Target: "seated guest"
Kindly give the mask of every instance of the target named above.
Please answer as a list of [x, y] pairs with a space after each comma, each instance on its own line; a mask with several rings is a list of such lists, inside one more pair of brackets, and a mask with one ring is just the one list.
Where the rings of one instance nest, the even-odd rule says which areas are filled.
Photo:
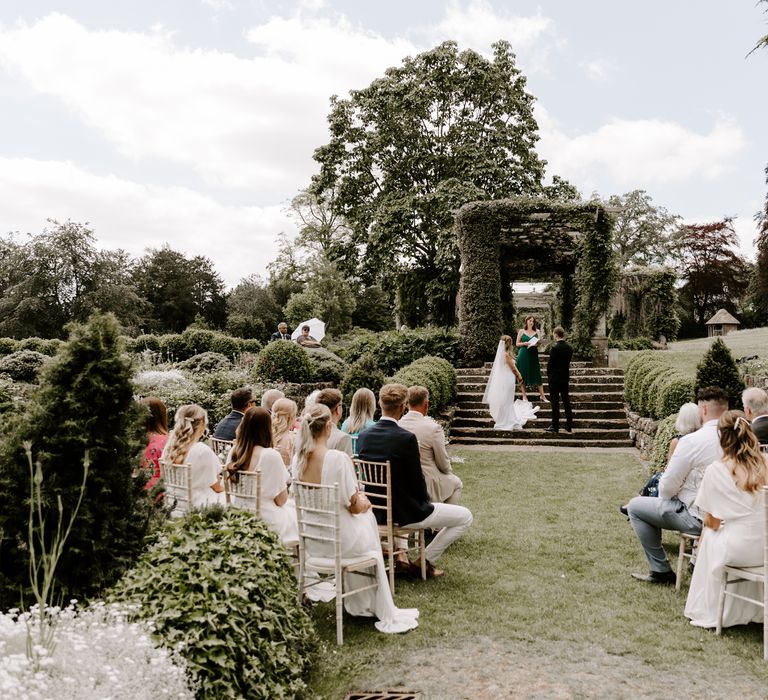
[[701, 531], [703, 514], [694, 503], [700, 482], [708, 465], [722, 456], [717, 427], [719, 418], [728, 408], [728, 394], [719, 387], [708, 387], [698, 391], [697, 400], [703, 424], [700, 429], [681, 438], [659, 482], [658, 497], [636, 496], [626, 506], [631, 524], [643, 547], [650, 569], [649, 574], [633, 573], [633, 577], [650, 583], [675, 584], [676, 577], [670, 566], [661, 543], [661, 529], [699, 535]]
[[366, 388], [360, 388], [354, 394], [351, 402], [350, 413], [347, 419], [343, 421], [341, 428], [342, 431], [350, 435], [352, 442], [352, 449], [354, 455], [356, 452], [356, 447], [357, 439], [361, 431], [375, 424], [373, 418], [375, 411], [375, 396], [371, 390]]
[[432, 502], [459, 504], [463, 485], [459, 477], [454, 474], [446, 447], [445, 435], [440, 425], [427, 415], [429, 407], [429, 391], [423, 386], [413, 386], [408, 389], [408, 412], [399, 420], [399, 425], [414, 434], [417, 438], [419, 446], [421, 468], [424, 475], [428, 492]]
[[296, 338], [296, 342], [303, 347], [316, 348], [322, 347], [321, 346], [320, 342], [310, 335], [310, 328], [308, 325], [304, 325], [301, 330], [301, 334]]
[[193, 404], [180, 406], [175, 415], [173, 432], [168, 436], [161, 458], [172, 464], [190, 464], [191, 495], [191, 505], [195, 507], [218, 503], [223, 504], [225, 500], [219, 476], [221, 468], [220, 460], [210, 447], [200, 441], [207, 429], [208, 423], [206, 411], [200, 405]]
[[144, 489], [150, 491], [160, 479], [160, 468], [159, 461], [168, 438], [168, 428], [167, 409], [164, 403], [157, 397], [151, 396], [142, 399], [142, 403], [147, 407], [148, 411], [145, 424], [148, 441], [144, 454], [144, 467], [150, 475]]
[[[226, 477], [237, 484], [239, 471], [261, 471], [260, 494], [260, 515], [278, 535], [284, 543], [294, 543], [298, 541], [298, 529], [295, 503], [288, 493], [288, 474], [281, 456], [272, 446], [271, 416], [264, 408], [254, 407], [247, 411], [237, 431], [237, 436], [226, 467]], [[236, 496], [232, 505], [239, 506]]]
[[297, 404], [290, 399], [284, 398], [280, 398], [273, 404], [271, 417], [272, 419], [272, 428], [273, 446], [280, 454], [286, 466], [290, 465], [293, 452], [295, 434], [294, 428], [297, 412]]
[[[369, 557], [376, 560], [374, 571], [349, 573], [344, 576], [344, 591], [354, 593], [344, 598], [344, 608], [350, 615], [379, 618], [374, 624], [377, 630], [384, 633], [400, 633], [418, 627], [418, 609], [399, 609], [394, 605], [385, 567], [377, 524], [371, 510], [371, 504], [363, 493], [359, 491], [352, 462], [347, 454], [328, 448], [328, 439], [334, 426], [330, 410], [319, 402], [306, 413], [302, 425], [297, 456], [298, 473], [302, 482], [326, 485], [338, 485], [341, 509], [340, 522], [341, 558]], [[333, 557], [333, 547], [328, 543], [311, 539], [306, 541], [309, 557]], [[370, 589], [371, 577], [365, 573], [373, 574], [378, 585]], [[358, 588], [367, 588], [356, 593]]]
[[280, 322], [277, 327], [277, 331], [273, 333], [270, 338], [270, 342], [277, 340], [286, 340], [290, 341], [291, 337], [288, 331], [289, 330], [287, 324], [284, 322]]
[[[723, 457], [709, 465], [701, 482], [695, 504], [704, 514], [704, 526], [699, 544], [698, 558], [693, 574], [684, 612], [694, 626], [713, 628], [717, 626], [719, 595], [723, 566], [753, 567], [763, 564], [763, 513], [759, 489], [768, 483], [768, 455], [763, 453], [748, 421], [740, 411], [727, 411], [719, 418], [718, 427]], [[728, 596], [725, 600], [723, 623], [724, 627], [763, 621], [763, 612], [761, 606]], [[762, 601], [762, 585], [758, 582], [742, 581], [728, 587], [733, 593]]]
[[337, 427], [342, 415], [343, 408], [342, 401], [342, 395], [339, 390], [330, 388], [321, 390], [316, 399], [316, 403], [324, 405], [330, 409], [333, 425], [328, 442], [329, 449], [335, 449], [347, 453], [351, 458], [353, 455], [351, 436], [344, 432]]
[[[435, 567], [435, 563], [448, 546], [468, 530], [473, 520], [471, 512], [463, 506], [444, 503], [431, 503], [420, 463], [419, 445], [415, 435], [397, 424], [404, 412], [408, 389], [400, 384], [387, 384], [379, 391], [379, 403], [382, 413], [381, 419], [373, 426], [363, 431], [358, 438], [358, 454], [361, 460], [381, 462], [389, 460], [391, 465], [392, 511], [394, 523], [405, 527], [437, 529], [438, 533], [426, 549], [427, 571], [430, 577], [441, 576], [444, 572]], [[385, 515], [377, 509], [376, 516], [382, 523]]]
[[276, 401], [285, 397], [285, 393], [277, 389], [270, 389], [265, 391], [261, 398], [261, 407], [271, 413], [273, 405]]
[[255, 404], [250, 388], [239, 388], [231, 393], [231, 399], [232, 411], [217, 424], [212, 437], [223, 440], [234, 440], [236, 430], [246, 410], [251, 406]]
[[768, 443], [768, 393], [764, 390], [756, 387], [752, 387], [745, 390], [742, 395], [742, 400], [746, 417], [751, 422], [751, 426], [759, 443], [764, 445]]

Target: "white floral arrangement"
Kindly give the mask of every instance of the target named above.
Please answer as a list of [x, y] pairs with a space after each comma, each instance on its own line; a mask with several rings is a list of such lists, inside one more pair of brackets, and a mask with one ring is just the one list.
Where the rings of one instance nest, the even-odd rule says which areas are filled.
[[129, 610], [124, 607], [97, 603], [83, 611], [77, 611], [73, 600], [64, 610], [57, 607], [47, 609], [48, 619], [55, 623], [55, 644], [52, 651], [41, 646], [33, 645], [31, 660], [27, 655], [27, 639], [36, 640], [40, 615], [35, 607], [27, 612], [12, 610], [0, 615], [0, 697], [34, 700], [192, 700], [195, 689], [188, 679], [183, 660], [154, 644], [150, 627], [142, 623], [128, 621]]
[[147, 394], [162, 389], [166, 391], [188, 391], [195, 388], [195, 384], [181, 373], [179, 370], [147, 370], [139, 373], [135, 376], [133, 381], [135, 386], [141, 394]]

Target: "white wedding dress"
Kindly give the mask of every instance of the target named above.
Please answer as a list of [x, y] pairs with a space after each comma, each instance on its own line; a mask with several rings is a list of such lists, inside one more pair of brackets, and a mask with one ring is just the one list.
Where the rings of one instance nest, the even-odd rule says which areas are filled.
[[529, 401], [515, 400], [516, 379], [514, 373], [506, 362], [504, 342], [500, 340], [494, 362], [482, 401], [489, 405], [489, 410], [495, 421], [494, 429], [499, 430], [519, 430], [523, 428], [527, 421], [536, 419], [537, 407], [533, 407]]

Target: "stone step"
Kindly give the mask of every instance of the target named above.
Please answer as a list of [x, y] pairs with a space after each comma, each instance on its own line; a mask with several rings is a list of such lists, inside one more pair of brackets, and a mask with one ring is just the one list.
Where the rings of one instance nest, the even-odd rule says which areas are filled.
[[526, 438], [468, 437], [451, 438], [451, 444], [456, 446], [467, 445], [488, 445], [541, 446], [571, 448], [628, 448], [633, 446], [632, 440], [626, 439], [575, 439], [567, 433], [554, 434], [552, 439], [543, 440]]
[[[584, 382], [594, 382], [612, 384], [622, 384], [624, 381], [624, 377], [619, 375], [604, 375], [591, 373], [571, 376], [570, 381], [571, 386]], [[485, 374], [480, 374], [461, 376], [456, 377], [458, 383], [475, 384], [484, 384], [489, 380], [490, 373]], [[548, 378], [546, 373], [542, 373], [542, 379], [546, 382]]]
[[[629, 432], [629, 425], [626, 419], [602, 419], [598, 418], [586, 419], [578, 416], [574, 416], [574, 427], [579, 430], [613, 430], [620, 429]], [[493, 419], [489, 416], [482, 418], [466, 418], [456, 417], [452, 423], [451, 430], [452, 433], [460, 428], [473, 429], [481, 429], [492, 428], [494, 423]], [[527, 424], [526, 428], [541, 425], [545, 428], [551, 421], [551, 415], [547, 416], [537, 414], [537, 419], [533, 422]], [[564, 424], [565, 418], [561, 412], [560, 422]]]
[[[594, 411], [602, 415], [607, 411], [618, 411], [625, 416], [624, 403], [613, 400], [609, 401], [580, 401], [578, 402], [572, 401], [574, 411]], [[456, 416], [461, 412], [468, 411], [470, 412], [478, 410], [488, 411], [488, 405], [483, 403], [479, 399], [475, 401], [464, 401], [457, 405]], [[541, 404], [540, 402], [533, 402], [533, 404], [541, 407], [541, 410], [549, 410], [550, 403]]]
[[[626, 418], [626, 413], [624, 409], [619, 407], [612, 403], [606, 403], [603, 408], [590, 408], [581, 404], [573, 408], [574, 416], [583, 419], [599, 418], [602, 419], [622, 419]], [[460, 405], [456, 410], [454, 415], [454, 419], [463, 418], [479, 418], [489, 416], [489, 410], [487, 405], [480, 402], [471, 402]], [[533, 404], [541, 406], [537, 414], [539, 417], [550, 417], [552, 412], [548, 404]], [[560, 410], [562, 416], [563, 408], [561, 403]]]
[[[569, 389], [570, 393], [582, 393], [588, 391], [610, 391], [614, 392], [621, 391], [623, 394], [623, 382], [619, 382], [597, 381], [598, 382], [585, 382], [571, 383]], [[458, 392], [463, 392], [484, 391], [488, 381], [479, 381], [474, 383], [466, 382], [461, 382], [457, 383], [457, 388]], [[544, 380], [545, 393], [548, 386], [546, 380]]]
[[456, 427], [451, 429], [451, 440], [457, 439], [461, 437], [474, 438], [515, 438], [543, 440], [547, 441], [561, 437], [566, 436], [570, 439], [579, 440], [606, 440], [610, 439], [629, 440], [629, 428], [609, 429], [599, 429], [595, 430], [585, 429], [576, 426], [571, 434], [566, 433], [561, 429], [560, 433], [546, 432], [547, 423], [536, 421], [541, 423], [541, 427], [531, 428], [527, 425], [524, 429], [516, 431], [507, 431], [497, 430], [492, 427], [480, 427], [476, 428]]
[[[624, 376], [623, 370], [619, 368], [606, 368], [586, 367], [572, 368], [570, 372], [571, 377], [586, 375], [613, 376]], [[490, 373], [490, 367], [481, 367], [479, 368], [458, 368], [455, 370], [457, 377], [465, 377], [482, 375], [487, 377]], [[541, 367], [542, 375], [546, 376], [546, 367]]]
[[[612, 402], [623, 407], [624, 403], [624, 396], [623, 391], [601, 391], [597, 388], [593, 390], [571, 392], [570, 396], [572, 403], [579, 403], [583, 401], [593, 402], [597, 401], [608, 402]], [[466, 401], [481, 401], [485, 390], [478, 390], [476, 391], [459, 391], [457, 394], [457, 402], [461, 405]]]

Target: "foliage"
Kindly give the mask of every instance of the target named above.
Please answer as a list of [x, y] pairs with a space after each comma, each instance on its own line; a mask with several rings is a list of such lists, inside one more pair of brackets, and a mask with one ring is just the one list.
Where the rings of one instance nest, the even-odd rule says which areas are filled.
[[245, 353], [257, 354], [262, 348], [264, 344], [258, 340], [254, 338], [245, 338], [240, 340], [241, 351]]
[[380, 285], [370, 285], [361, 289], [358, 295], [358, 302], [352, 314], [352, 325], [358, 327], [378, 331], [391, 330], [394, 324], [393, 319], [393, 309], [389, 296]]
[[[29, 441], [46, 477], [41, 490], [42, 502], [47, 509], [60, 498], [65, 513], [71, 513], [79, 497], [83, 459], [87, 449], [90, 459], [90, 471], [80, 512], [69, 535], [67, 550], [62, 554], [57, 575], [65, 596], [88, 596], [111, 584], [140, 553], [153, 509], [140, 480], [133, 477], [143, 439], [143, 415], [133, 396], [130, 366], [122, 350], [117, 320], [112, 315], [94, 315], [86, 325], [72, 325], [68, 342], [42, 371], [41, 385], [23, 411], [11, 421], [0, 449], [0, 606], [18, 602], [19, 591], [27, 587], [29, 553], [25, 543], [29, 515], [27, 507], [29, 493], [27, 460], [24, 445]], [[55, 524], [46, 521], [44, 540], [50, 544]]]
[[[750, 304], [754, 322], [758, 326], [768, 325], [768, 193], [763, 210], [757, 214], [755, 218], [760, 228], [756, 242], [756, 266], [750, 289]], [[766, 184], [768, 184], [768, 165], [765, 170], [766, 176]]]
[[31, 350], [20, 350], [0, 358], [0, 374], [4, 374], [16, 381], [25, 382], [36, 382], [39, 372], [49, 359], [45, 354]]
[[456, 377], [454, 368], [449, 362], [437, 357], [423, 357], [401, 369], [392, 377], [391, 381], [409, 386], [417, 385], [426, 387], [429, 391], [430, 397], [430, 414], [436, 414], [454, 399], [456, 391]]
[[229, 294], [226, 301], [227, 315], [226, 331], [231, 335], [242, 338], [260, 338], [267, 340], [276, 327], [282, 316], [280, 305], [276, 301], [270, 288], [256, 274], [242, 280]]
[[730, 350], [725, 344], [721, 338], [716, 338], [697, 366], [695, 387], [697, 391], [706, 386], [718, 386], [727, 392], [729, 397], [729, 405], [731, 409], [742, 408], [741, 395], [745, 387], [734, 358]]
[[0, 415], [1, 415], [13, 409], [15, 404], [14, 382], [8, 379], [0, 377]]
[[74, 700], [101, 700], [107, 696], [115, 700], [192, 700], [195, 690], [188, 682], [183, 661], [154, 644], [148, 625], [128, 621], [121, 607], [98, 603], [89, 609], [77, 612], [73, 603], [62, 610], [57, 607], [45, 611], [48, 616], [55, 618], [57, 643], [52, 653], [44, 658], [41, 669], [37, 670], [23, 652], [29, 625], [34, 634], [39, 611], [34, 607], [28, 612], [0, 614], [0, 649], [4, 655], [0, 667], [0, 692], [7, 698]]
[[151, 334], [142, 334], [135, 338], [133, 344], [136, 352], [147, 350], [158, 353], [161, 351], [161, 345], [158, 336]]
[[653, 449], [651, 460], [651, 473], [662, 471], [666, 468], [669, 446], [672, 440], [677, 434], [677, 430], [675, 426], [677, 418], [677, 411], [659, 421], [654, 438]]
[[684, 403], [695, 400], [694, 380], [672, 367], [669, 353], [657, 351], [646, 351], [637, 354], [630, 362], [625, 373], [625, 400], [633, 411], [658, 420], [677, 413], [679, 409]]
[[48, 356], [54, 356], [58, 351], [64, 342], [57, 338], [47, 339], [32, 337], [28, 337], [18, 342], [18, 350], [32, 350]]
[[223, 354], [214, 352], [205, 352], [196, 355], [178, 364], [179, 369], [197, 373], [213, 372], [214, 371], [231, 369], [233, 366], [231, 361]]
[[19, 350], [19, 341], [12, 338], [0, 338], [0, 356], [8, 355]]
[[609, 340], [608, 347], [623, 350], [649, 350], [653, 349], [653, 339], [646, 337], [638, 337], [625, 340], [618, 340], [611, 338]]
[[621, 337], [630, 339], [644, 336], [656, 340], [662, 335], [669, 341], [675, 340], [680, 326], [680, 321], [675, 310], [677, 303], [677, 294], [675, 288], [677, 277], [675, 271], [670, 268], [632, 268], [621, 273], [619, 291], [620, 306], [618, 311], [622, 316]]
[[310, 381], [313, 375], [313, 368], [307, 352], [299, 345], [291, 341], [278, 340], [269, 343], [258, 354], [254, 370], [256, 378], [265, 381], [273, 381], [302, 383]]
[[670, 213], [663, 207], [653, 205], [650, 195], [645, 190], [634, 190], [620, 196], [611, 196], [606, 205], [615, 208], [613, 246], [620, 269], [632, 266], [664, 265], [673, 254], [675, 247], [675, 237], [680, 225], [681, 217]]
[[179, 334], [172, 334], [165, 334], [158, 337], [158, 341], [161, 354], [170, 361], [182, 361], [190, 358], [196, 351], [189, 347], [186, 338]]
[[667, 416], [677, 413], [682, 405], [695, 400], [694, 380], [690, 377], [684, 375], [676, 371], [674, 374], [666, 377], [655, 397], [655, 402], [651, 402], [652, 417], [656, 419], [662, 419]]
[[348, 366], [346, 362], [332, 352], [324, 348], [304, 348], [308, 354], [313, 367], [313, 381], [318, 382], [330, 382], [337, 384], [341, 381], [347, 370]]
[[293, 698], [306, 690], [304, 678], [311, 662], [316, 641], [311, 622], [297, 599], [296, 579], [285, 548], [264, 522], [251, 513], [234, 509], [215, 508], [191, 513], [181, 520], [169, 523], [156, 543], [118, 585], [112, 594], [115, 599], [139, 604], [138, 616], [152, 621], [156, 634], [168, 648], [178, 650], [200, 683], [200, 696], [220, 698]]
[[[477, 202], [463, 206], [456, 216], [455, 225], [461, 253], [462, 267], [459, 331], [462, 339], [462, 353], [466, 361], [475, 362], [492, 357], [503, 330], [503, 291], [508, 280], [502, 280], [502, 259], [510, 261], [512, 255], [519, 257], [523, 242], [537, 258], [537, 269], [548, 269], [561, 274], [565, 283], [573, 272], [573, 280], [564, 285], [560, 314], [562, 323], [569, 327], [569, 315], [575, 299], [574, 326], [570, 341], [579, 354], [591, 354], [591, 339], [599, 319], [607, 310], [617, 279], [617, 271], [611, 247], [611, 220], [598, 202], [566, 203], [537, 199], [518, 198], [491, 202]], [[576, 246], [575, 256], [570, 256], [574, 243], [568, 230], [576, 230], [582, 233]], [[522, 229], [527, 232], [525, 241], [519, 240], [519, 234], [506, 232]], [[532, 233], [529, 224], [532, 216], [537, 226]]]
[[[348, 99], [332, 98], [329, 122], [331, 142], [317, 149], [314, 156], [322, 168], [311, 189], [318, 198], [333, 192], [332, 209], [350, 227], [349, 248], [364, 246], [360, 274], [367, 281], [380, 281], [388, 285], [410, 278], [422, 290], [427, 312], [437, 324], [452, 324], [459, 277], [459, 262], [455, 236], [451, 229], [454, 209], [469, 201], [540, 192], [544, 164], [534, 151], [538, 139], [532, 96], [525, 91], [526, 81], [515, 64], [515, 57], [508, 42], [500, 41], [493, 45], [494, 57], [490, 60], [471, 50], [459, 52], [455, 42], [446, 42], [429, 51], [410, 57], [362, 90], [352, 91]], [[401, 293], [401, 301], [411, 300]]]
[[340, 383], [339, 388], [343, 396], [345, 406], [350, 406], [354, 393], [361, 388], [369, 388], [377, 397], [379, 391], [385, 382], [385, 375], [380, 369], [374, 357], [369, 354], [365, 354], [353, 362], [349, 367]]

